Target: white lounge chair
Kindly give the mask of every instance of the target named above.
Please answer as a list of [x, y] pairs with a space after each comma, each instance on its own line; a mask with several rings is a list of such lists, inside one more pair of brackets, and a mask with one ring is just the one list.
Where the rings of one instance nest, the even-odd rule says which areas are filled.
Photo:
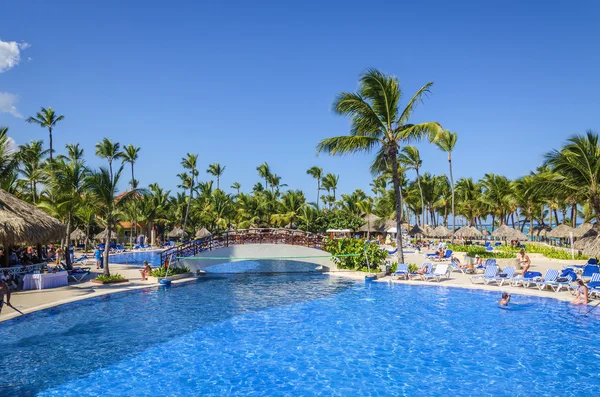
[[422, 275], [422, 280], [426, 281], [430, 279], [434, 279], [438, 282], [440, 282], [443, 276], [447, 279], [449, 278], [449, 266], [446, 264], [441, 264], [436, 266], [435, 270], [431, 273], [427, 273]]
[[514, 275], [515, 271], [515, 267], [509, 266], [511, 267], [505, 267], [501, 273], [497, 275], [493, 278], [489, 278], [489, 279], [484, 278], [484, 283], [487, 284], [491, 283], [495, 283], [500, 286], [502, 286], [506, 280], [511, 280]]

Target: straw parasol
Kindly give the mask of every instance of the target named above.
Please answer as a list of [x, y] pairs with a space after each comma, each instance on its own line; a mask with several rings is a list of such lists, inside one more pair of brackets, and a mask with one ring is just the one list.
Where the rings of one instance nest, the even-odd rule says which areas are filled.
[[549, 226], [545, 225], [537, 225], [531, 230], [531, 234], [532, 236], [541, 237], [547, 237], [548, 233], [552, 230]]
[[477, 237], [482, 237], [483, 235], [479, 230], [474, 227], [470, 226], [464, 226], [460, 228], [454, 233], [455, 236], [460, 237], [472, 238]]
[[[105, 230], [101, 232], [94, 236], [94, 239], [100, 241], [104, 241], [107, 239], [108, 233], [108, 229], [105, 229]], [[111, 240], [117, 240], [117, 232], [114, 230], [112, 230], [111, 233]]]
[[203, 228], [197, 231], [195, 235], [195, 238], [198, 239], [204, 238], [211, 235], [211, 234], [207, 229], [203, 227]]
[[[599, 236], [594, 238], [589, 242], [583, 250], [584, 254], [588, 255], [592, 257], [596, 257], [600, 256], [600, 240]], [[591, 240], [591, 237], [587, 237], [590, 238]]]
[[184, 236], [184, 232], [182, 228], [178, 227], [174, 227], [168, 234], [167, 237], [170, 238], [181, 238]]
[[563, 224], [561, 224], [555, 228], [547, 234], [547, 237], [552, 238], [569, 238], [571, 231], [572, 233], [575, 229], [570, 226]]
[[431, 236], [434, 237], [443, 238], [452, 236], [452, 232], [442, 225], [439, 225], [431, 231]]
[[80, 228], [76, 229], [70, 234], [70, 240], [75, 241], [79, 241], [85, 239], [86, 235]]
[[576, 238], [589, 237], [585, 235], [591, 231], [596, 235], [598, 234], [596, 225], [586, 222], [580, 225], [573, 230], [573, 237]]
[[489, 230], [485, 229], [482, 232], [483, 236], [491, 236], [491, 232]]
[[414, 226], [408, 233], [409, 236], [413, 236], [418, 235], [428, 236], [427, 232], [428, 231], [423, 228], [422, 228], [418, 225], [414, 225]]
[[590, 236], [586, 237], [579, 238], [574, 242], [573, 247], [574, 249], [579, 250], [584, 250], [589, 246], [594, 243], [597, 238], [597, 236]]
[[492, 232], [492, 236], [498, 238], [503, 238], [507, 240], [528, 240], [527, 236], [520, 231], [516, 229], [510, 227], [506, 225], [500, 225], [497, 229]]
[[0, 188], [0, 241], [6, 246], [13, 244], [34, 244], [58, 240], [64, 237], [65, 230], [65, 226], [57, 220], [38, 208], [26, 202], [21, 200], [5, 191]]

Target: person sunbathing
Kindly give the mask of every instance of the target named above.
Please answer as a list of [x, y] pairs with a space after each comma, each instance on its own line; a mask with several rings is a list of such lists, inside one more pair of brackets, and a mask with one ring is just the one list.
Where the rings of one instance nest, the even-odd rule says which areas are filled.
[[588, 288], [581, 279], [577, 279], [578, 287], [575, 298], [571, 303], [575, 305], [585, 304], [586, 306], [588, 303], [588, 292], [589, 292]]
[[430, 265], [426, 265], [428, 266], [423, 266], [421, 269], [417, 270], [413, 273], [409, 274], [409, 278], [412, 279], [413, 276], [416, 275], [421, 275], [426, 274]]

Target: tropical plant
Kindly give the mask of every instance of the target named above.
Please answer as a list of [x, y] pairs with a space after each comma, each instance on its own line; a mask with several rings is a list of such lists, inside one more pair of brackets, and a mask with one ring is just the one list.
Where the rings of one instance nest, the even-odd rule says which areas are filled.
[[455, 231], [455, 191], [453, 175], [452, 164], [452, 158], [451, 154], [456, 144], [458, 135], [449, 131], [444, 130], [437, 135], [434, 141], [438, 148], [443, 151], [447, 153], [447, 155], [449, 166], [449, 174], [452, 196], [452, 231]]
[[216, 177], [217, 187], [218, 190], [220, 187], [220, 178], [223, 174], [225, 170], [226, 166], [222, 166], [218, 163], [212, 163], [214, 164], [210, 164], [206, 172]]
[[409, 169], [415, 170], [417, 177], [417, 186], [418, 186], [421, 198], [422, 218], [421, 224], [424, 225], [425, 223], [425, 204], [422, 186], [421, 185], [421, 178], [419, 172], [420, 167], [422, 166], [422, 162], [419, 151], [415, 146], [405, 146], [398, 155], [398, 159], [400, 164], [404, 165]]
[[23, 177], [22, 179], [29, 190], [29, 198], [33, 203], [37, 203], [38, 195], [38, 184], [43, 183], [47, 176], [45, 168], [45, 158], [48, 154], [49, 150], [43, 150], [43, 141], [39, 140], [27, 144], [21, 145], [19, 150], [18, 159], [20, 166], [19, 171]]
[[239, 196], [240, 194], [241, 184], [238, 182], [234, 182], [231, 186], [232, 189], [236, 190], [236, 195]]
[[[124, 151], [122, 153], [122, 162], [131, 164], [131, 179], [130, 184], [132, 191], [137, 189], [137, 183], [135, 179], [134, 166], [138, 159], [141, 148], [130, 144], [124, 147]], [[137, 213], [136, 204], [137, 194], [132, 194], [132, 204], [133, 214], [132, 222], [133, 232], [130, 239], [133, 239], [137, 234]]]
[[37, 124], [43, 128], [47, 128], [49, 133], [49, 160], [52, 164], [53, 156], [53, 137], [52, 132], [58, 122], [64, 119], [64, 115], [57, 115], [51, 107], [47, 108], [41, 107], [40, 112], [37, 112], [35, 116], [27, 118], [26, 121], [29, 123]]
[[113, 161], [123, 157], [123, 153], [119, 151], [120, 147], [120, 143], [112, 141], [105, 137], [102, 141], [96, 144], [96, 155], [101, 158], [106, 159], [108, 162], [110, 179], [113, 180]]
[[305, 172], [311, 176], [315, 179], [317, 180], [317, 199], [315, 203], [316, 203], [317, 209], [319, 208], [319, 199], [323, 174], [323, 169], [317, 166], [313, 166]]
[[[369, 152], [378, 148], [378, 152], [371, 167], [371, 171], [376, 174], [389, 167], [389, 163], [395, 163], [401, 143], [408, 141], [419, 139], [426, 136], [433, 137], [443, 128], [436, 122], [429, 122], [418, 124], [410, 124], [409, 120], [416, 106], [429, 91], [433, 83], [428, 83], [419, 89], [409, 101], [404, 110], [400, 112], [399, 105], [402, 93], [398, 79], [392, 76], [388, 76], [377, 70], [371, 69], [364, 73], [360, 78], [359, 89], [357, 93], [340, 93], [333, 104], [336, 113], [350, 117], [352, 124], [350, 135], [323, 139], [318, 146], [318, 152], [324, 151], [334, 155], [359, 152]], [[402, 198], [400, 192], [400, 180], [397, 167], [391, 167], [392, 171], [395, 196], [396, 219], [397, 229], [401, 230], [402, 221], [401, 217]], [[400, 256], [400, 261], [404, 262], [401, 233], [397, 233], [397, 240]]]
[[388, 255], [387, 251], [381, 250], [377, 244], [373, 242], [367, 242], [363, 239], [341, 238], [343, 239], [327, 239], [324, 244], [324, 250], [332, 254], [331, 260], [336, 264], [338, 268], [347, 269], [354, 269], [359, 270], [368, 269], [369, 271], [376, 270], [384, 264], [385, 259]]
[[189, 196], [183, 227], [184, 233], [188, 233], [186, 228], [189, 215], [190, 207], [193, 197], [194, 184], [194, 180], [198, 173], [197, 168], [197, 162], [198, 154], [193, 154], [187, 153], [186, 157], [182, 158], [181, 164], [185, 169], [190, 171], [191, 177], [189, 189]]

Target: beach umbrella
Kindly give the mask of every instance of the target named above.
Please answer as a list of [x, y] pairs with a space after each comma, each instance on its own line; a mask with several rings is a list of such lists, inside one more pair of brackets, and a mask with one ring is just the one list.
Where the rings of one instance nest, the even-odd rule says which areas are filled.
[[52, 217], [40, 209], [0, 189], [0, 240], [5, 248], [10, 245], [15, 244], [36, 244], [59, 240], [64, 237], [66, 227], [56, 219]]
[[532, 236], [539, 237], [547, 237], [547, 234], [552, 230], [549, 226], [545, 225], [538, 225], [534, 227], [533, 228], [531, 232]]
[[522, 233], [521, 231], [510, 227], [506, 225], [501, 225], [491, 234], [493, 237], [506, 239], [507, 240], [528, 240], [527, 236]]
[[452, 236], [452, 232], [442, 225], [439, 225], [431, 231], [432, 238], [433, 237], [444, 238]]
[[425, 230], [418, 225], [414, 225], [413, 227], [408, 233], [409, 236], [421, 235], [426, 236], [426, 230]]
[[[600, 255], [600, 237], [594, 237], [586, 246], [583, 250], [583, 253], [590, 256], [591, 257], [599, 257]], [[587, 237], [591, 239], [593, 238], [589, 237]]]
[[81, 229], [75, 229], [70, 235], [70, 240], [75, 241], [79, 241], [85, 239], [86, 235]]
[[548, 231], [547, 237], [552, 238], [568, 238], [570, 237], [570, 233], [574, 232], [575, 229], [570, 226], [563, 224], [561, 224], [549, 232]]
[[491, 236], [491, 232], [489, 230], [485, 229], [482, 232], [483, 235], [486, 236]]
[[455, 236], [469, 238], [482, 237], [483, 235], [479, 230], [474, 227], [470, 226], [464, 226], [460, 228], [454, 233]]
[[381, 231], [381, 225], [384, 223], [382, 219], [373, 214], [370, 214], [362, 218], [363, 222], [365, 222], [361, 227], [356, 230], [359, 232], [377, 232]]
[[[108, 233], [108, 229], [105, 229], [105, 230], [99, 233], [94, 236], [94, 239], [100, 241], [104, 241], [107, 239]], [[111, 240], [117, 240], [117, 232], [116, 230], [112, 230], [111, 235]]]
[[204, 238], [211, 235], [211, 234], [207, 229], [203, 227], [203, 228], [197, 231], [195, 235], [195, 238], [198, 239]]
[[584, 250], [593, 243], [595, 242], [595, 240], [599, 237], [595, 236], [589, 236], [587, 237], [582, 237], [577, 239], [574, 243], [573, 247], [577, 250], [582, 251]]
[[179, 238], [183, 238], [185, 233], [184, 233], [183, 229], [179, 227], [175, 227], [168, 233], [167, 237], [176, 239]]
[[[582, 238], [589, 231], [593, 229], [595, 225], [587, 222], [585, 222], [573, 229], [573, 237], [576, 238]], [[594, 230], [595, 234], [596, 233], [598, 231]]]

